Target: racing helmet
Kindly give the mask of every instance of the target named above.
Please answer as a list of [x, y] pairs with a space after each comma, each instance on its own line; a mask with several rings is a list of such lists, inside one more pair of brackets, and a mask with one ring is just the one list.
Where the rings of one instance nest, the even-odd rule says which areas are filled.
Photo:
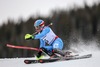
[[44, 21], [40, 19], [38, 20], [36, 20], [34, 24], [34, 28], [35, 27], [41, 26], [40, 27], [44, 26]]

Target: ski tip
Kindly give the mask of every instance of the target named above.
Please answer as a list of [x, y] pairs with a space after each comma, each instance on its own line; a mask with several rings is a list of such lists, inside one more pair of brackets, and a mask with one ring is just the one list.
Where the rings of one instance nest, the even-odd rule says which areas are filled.
[[30, 64], [31, 63], [27, 60], [24, 60], [25, 65], [26, 64]]

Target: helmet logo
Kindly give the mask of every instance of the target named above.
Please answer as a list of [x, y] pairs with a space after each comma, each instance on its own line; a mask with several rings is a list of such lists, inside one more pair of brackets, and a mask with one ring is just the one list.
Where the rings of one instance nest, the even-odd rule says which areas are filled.
[[40, 25], [38, 26], [40, 26], [44, 25], [44, 21], [42, 21]]

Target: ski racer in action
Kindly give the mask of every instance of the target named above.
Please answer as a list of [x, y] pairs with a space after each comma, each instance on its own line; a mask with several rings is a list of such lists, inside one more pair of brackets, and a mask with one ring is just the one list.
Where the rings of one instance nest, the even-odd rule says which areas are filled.
[[[49, 26], [45, 26], [45, 22], [43, 20], [39, 19], [40, 20], [36, 20], [34, 24], [35, 29], [37, 33], [38, 34], [33, 35], [29, 34], [26, 34], [25, 37], [26, 40], [33, 39], [39, 39], [40, 41], [40, 47], [38, 47], [44, 51], [44, 52], [50, 56], [53, 56], [54, 53], [57, 53], [63, 56], [64, 56], [64, 53], [62, 52], [63, 46], [63, 40], [62, 42], [61, 38], [58, 37], [52, 30]], [[38, 51], [37, 58], [39, 58], [43, 55], [40, 54], [43, 52], [40, 51], [39, 53]], [[47, 44], [47, 45], [46, 46], [46, 44]]]

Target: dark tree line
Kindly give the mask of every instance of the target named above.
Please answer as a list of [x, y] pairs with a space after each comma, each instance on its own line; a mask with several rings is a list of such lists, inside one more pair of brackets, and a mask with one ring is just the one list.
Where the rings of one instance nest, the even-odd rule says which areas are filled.
[[95, 3], [92, 7], [90, 7], [85, 4], [85, 7], [84, 8], [80, 8], [76, 9], [76, 8], [69, 10], [71, 11], [63, 10], [58, 10], [60, 11], [53, 10], [52, 12], [52, 16], [48, 17], [46, 17], [38, 16], [37, 18], [31, 17], [26, 21], [25, 21], [22, 19], [19, 20], [18, 23], [15, 24], [15, 21], [14, 21], [10, 19], [7, 22], [7, 24], [3, 24], [0, 28], [0, 58], [11, 57], [27, 57], [25, 56], [29, 57], [33, 56], [33, 54], [37, 53], [36, 51], [32, 51], [19, 49], [11, 49], [6, 47], [6, 45], [7, 43], [17, 45], [21, 45], [33, 47], [38, 47], [39, 45], [39, 41], [37, 40], [30, 40], [26, 41], [24, 38], [25, 34], [30, 33], [31, 35], [34, 31], [35, 33], [34, 24], [35, 20], [39, 19], [43, 19], [46, 23], [46, 25], [47, 25], [52, 22], [53, 22], [53, 25], [51, 27], [56, 34], [63, 39], [64, 43], [66, 48], [69, 48], [70, 45], [68, 44], [71, 42], [77, 42], [79, 38], [81, 38], [85, 41], [87, 41], [95, 39], [99, 42], [100, 42], [100, 4], [96, 5]]

